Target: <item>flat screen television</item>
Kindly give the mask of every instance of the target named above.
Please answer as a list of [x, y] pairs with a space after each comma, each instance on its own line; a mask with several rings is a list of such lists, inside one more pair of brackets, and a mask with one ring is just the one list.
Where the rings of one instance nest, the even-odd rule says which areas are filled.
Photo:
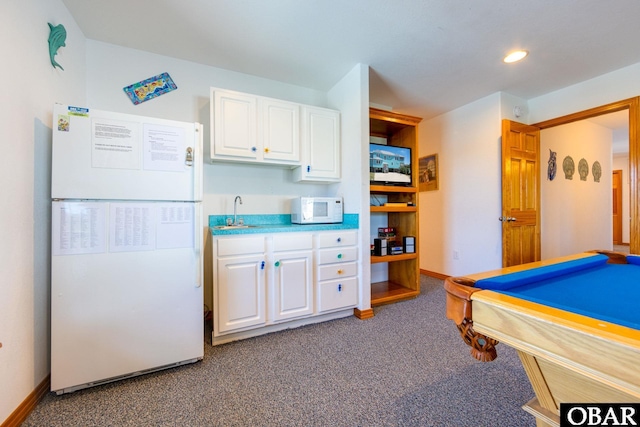
[[370, 143], [370, 183], [373, 185], [387, 185], [408, 186], [412, 186], [411, 165], [411, 148]]

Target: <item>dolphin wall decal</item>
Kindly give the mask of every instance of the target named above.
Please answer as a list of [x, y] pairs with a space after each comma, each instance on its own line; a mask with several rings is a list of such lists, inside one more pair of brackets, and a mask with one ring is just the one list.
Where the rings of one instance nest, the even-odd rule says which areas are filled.
[[50, 60], [53, 67], [55, 68], [56, 66], [63, 70], [64, 70], [60, 64], [56, 62], [54, 58], [59, 48], [65, 46], [66, 35], [67, 36], [66, 30], [62, 24], [54, 26], [50, 23], [48, 23], [50, 30], [50, 34], [48, 39]]

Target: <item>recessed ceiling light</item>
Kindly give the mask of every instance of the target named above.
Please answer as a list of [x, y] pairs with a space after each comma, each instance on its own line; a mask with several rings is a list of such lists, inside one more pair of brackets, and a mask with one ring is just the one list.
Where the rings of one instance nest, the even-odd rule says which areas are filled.
[[511, 63], [519, 61], [526, 57], [528, 55], [528, 51], [523, 50], [519, 50], [511, 53], [506, 56], [503, 60], [506, 63]]

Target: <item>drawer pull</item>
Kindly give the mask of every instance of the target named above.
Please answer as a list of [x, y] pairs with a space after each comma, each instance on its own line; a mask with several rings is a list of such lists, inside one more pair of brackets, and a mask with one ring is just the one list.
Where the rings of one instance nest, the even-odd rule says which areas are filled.
[[311, 172], [310, 171], [311, 168], [309, 164], [307, 167], [307, 172]]
[[339, 243], [341, 242], [341, 238], [339, 236], [337, 239], [338, 244]]
[[343, 274], [343, 270], [342, 269], [338, 269], [337, 272], [337, 274]]
[[275, 267], [279, 267], [280, 265], [280, 261], [277, 261], [274, 263]]
[[255, 153], [256, 151], [257, 153], [257, 149], [255, 146], [251, 148], [251, 151]]
[[342, 290], [342, 285], [340, 284], [338, 284], [338, 292], [341, 292]]
[[342, 259], [343, 255], [344, 254], [339, 253], [338, 255], [337, 253], [337, 257], [338, 259]]
[[263, 261], [262, 260], [260, 269], [263, 270], [264, 270], [265, 266], [265, 261]]

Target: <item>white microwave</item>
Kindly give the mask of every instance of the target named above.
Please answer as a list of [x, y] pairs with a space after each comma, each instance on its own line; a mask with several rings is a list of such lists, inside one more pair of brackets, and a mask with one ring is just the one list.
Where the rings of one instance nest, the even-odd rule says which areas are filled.
[[291, 222], [295, 224], [310, 224], [333, 223], [343, 223], [343, 204], [341, 198], [333, 197], [299, 197], [291, 201]]

